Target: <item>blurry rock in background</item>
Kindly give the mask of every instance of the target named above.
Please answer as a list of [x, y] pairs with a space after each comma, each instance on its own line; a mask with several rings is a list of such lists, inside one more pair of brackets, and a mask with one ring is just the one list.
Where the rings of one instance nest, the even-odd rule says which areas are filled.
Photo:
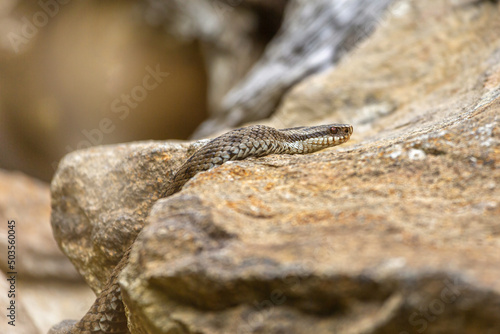
[[[16, 289], [16, 302], [18, 318], [16, 324], [15, 330], [4, 321], [0, 322], [0, 333], [13, 333], [28, 334], [45, 333], [52, 324], [64, 318], [76, 318], [85, 312], [93, 300], [94, 295], [65, 255], [59, 249], [52, 235], [52, 230], [50, 224], [50, 193], [48, 184], [26, 176], [18, 172], [11, 172], [0, 170], [0, 218], [3, 222], [0, 226], [0, 252], [5, 260], [0, 262], [0, 278], [4, 283], [0, 287], [4, 291], [10, 291], [3, 285], [7, 283], [5, 279], [6, 272], [14, 271], [18, 273], [15, 283]], [[15, 265], [14, 269], [7, 267], [6, 257], [8, 242], [8, 221], [15, 221]], [[0, 299], [0, 305], [6, 305], [10, 302], [6, 293], [2, 293]]]
[[206, 116], [206, 76], [199, 46], [195, 40], [183, 41], [170, 37], [167, 33], [146, 23], [138, 1], [43, 1], [39, 2], [3, 0], [0, 6], [0, 143], [0, 167], [19, 170], [44, 180], [50, 180], [61, 157], [70, 151], [89, 146], [137, 140], [187, 138]]

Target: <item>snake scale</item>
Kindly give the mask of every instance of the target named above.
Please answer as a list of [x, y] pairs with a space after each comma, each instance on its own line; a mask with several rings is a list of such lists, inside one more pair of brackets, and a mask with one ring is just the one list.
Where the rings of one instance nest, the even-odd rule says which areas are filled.
[[[177, 171], [162, 196], [167, 197], [181, 190], [185, 183], [199, 172], [208, 170], [231, 160], [240, 160], [250, 157], [259, 157], [271, 154], [305, 154], [310, 153], [341, 144], [349, 140], [353, 130], [352, 126], [347, 124], [331, 124], [318, 126], [277, 129], [262, 125], [256, 125], [233, 130], [213, 139], [196, 151]], [[50, 330], [48, 334], [129, 334], [125, 309], [122, 299], [118, 276], [127, 263], [132, 246], [130, 246], [114, 269], [104, 288], [90, 309], [79, 322], [65, 321], [55, 326]]]

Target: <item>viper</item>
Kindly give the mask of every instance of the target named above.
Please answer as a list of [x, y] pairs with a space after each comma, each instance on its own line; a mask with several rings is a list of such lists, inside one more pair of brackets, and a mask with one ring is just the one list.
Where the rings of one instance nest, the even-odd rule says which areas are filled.
[[[188, 158], [175, 173], [170, 183], [166, 187], [161, 197], [167, 197], [181, 190], [188, 180], [200, 172], [205, 171], [231, 160], [241, 160], [251, 157], [260, 157], [272, 154], [307, 154], [338, 145], [348, 141], [353, 131], [353, 126], [346, 124], [329, 124], [317, 126], [277, 129], [263, 125], [254, 125], [233, 130], [209, 141]], [[113, 270], [105, 286], [89, 310], [80, 321], [64, 321], [51, 329], [48, 334], [129, 334], [125, 307], [122, 301], [121, 288], [118, 282], [119, 275], [128, 262], [133, 243], [127, 250], [120, 261]]]

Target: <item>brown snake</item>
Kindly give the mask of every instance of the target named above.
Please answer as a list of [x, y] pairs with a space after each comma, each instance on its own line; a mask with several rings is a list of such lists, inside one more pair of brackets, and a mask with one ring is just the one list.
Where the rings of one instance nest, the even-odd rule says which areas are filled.
[[[341, 144], [349, 140], [353, 130], [352, 126], [347, 124], [330, 124], [310, 127], [298, 127], [278, 130], [264, 125], [256, 125], [238, 129], [228, 132], [210, 141], [193, 154], [178, 170], [164, 192], [162, 197], [167, 197], [181, 190], [186, 182], [199, 172], [208, 170], [231, 160], [240, 160], [250, 157], [259, 157], [271, 154], [305, 154], [310, 153]], [[132, 246], [130, 246], [114, 269], [107, 283], [89, 310], [79, 322], [64, 321], [50, 329], [49, 334], [101, 334], [118, 333], [129, 334], [125, 309], [122, 299], [118, 276], [127, 263]]]

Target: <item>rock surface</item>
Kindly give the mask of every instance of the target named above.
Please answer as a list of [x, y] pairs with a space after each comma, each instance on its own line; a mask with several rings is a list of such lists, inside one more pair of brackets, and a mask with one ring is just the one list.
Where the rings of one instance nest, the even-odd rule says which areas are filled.
[[200, 141], [194, 144], [178, 143], [172, 142], [168, 144], [149, 142], [90, 148], [67, 155], [62, 161], [51, 185], [52, 205], [51, 221], [54, 235], [60, 247], [67, 255], [94, 291], [99, 292], [114, 266], [142, 228], [151, 206], [157, 201], [166, 183], [188, 154], [192, 154], [204, 141]]
[[500, 151], [499, 117], [500, 113], [500, 4], [489, 1], [402, 1], [391, 17], [354, 54], [333, 71], [313, 77], [295, 87], [269, 124], [289, 126], [310, 122], [325, 123], [333, 121], [353, 123], [354, 134], [350, 142], [333, 149], [306, 156], [271, 156], [227, 164], [194, 177], [179, 194], [156, 201], [172, 172], [194, 147], [184, 144], [143, 143], [96, 148], [77, 152], [63, 160], [52, 185], [53, 207], [52, 222], [59, 242], [96, 292], [100, 289], [112, 265], [145, 224], [134, 244], [130, 262], [120, 278], [126, 303], [130, 311], [132, 332], [169, 333], [500, 333], [500, 252], [500, 172], [498, 166]]

